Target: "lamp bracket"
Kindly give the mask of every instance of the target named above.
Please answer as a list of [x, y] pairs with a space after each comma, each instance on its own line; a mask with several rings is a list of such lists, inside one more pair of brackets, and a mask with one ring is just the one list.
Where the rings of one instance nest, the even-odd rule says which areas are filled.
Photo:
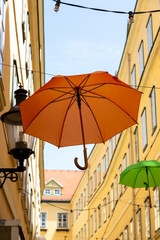
[[16, 173], [21, 172], [22, 172], [26, 170], [26, 167], [22, 166], [20, 166], [16, 168], [0, 168], [0, 179], [3, 179], [2, 183], [0, 184], [0, 188], [2, 188], [7, 178], [11, 180], [12, 182], [16, 182], [18, 179], [18, 174]]

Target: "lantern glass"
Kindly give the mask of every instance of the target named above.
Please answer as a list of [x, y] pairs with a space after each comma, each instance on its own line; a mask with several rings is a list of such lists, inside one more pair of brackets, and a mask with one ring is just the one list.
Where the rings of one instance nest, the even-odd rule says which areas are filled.
[[14, 149], [28, 149], [32, 150], [34, 141], [34, 137], [31, 136], [23, 133], [23, 129], [19, 106], [17, 105], [14, 107], [8, 112], [2, 115], [2, 120], [5, 131], [6, 139], [9, 153]]

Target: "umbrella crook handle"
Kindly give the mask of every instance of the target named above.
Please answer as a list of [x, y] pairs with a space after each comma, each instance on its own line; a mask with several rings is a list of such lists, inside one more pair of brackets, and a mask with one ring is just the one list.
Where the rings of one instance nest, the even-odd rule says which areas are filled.
[[84, 165], [85, 163], [84, 167], [80, 166], [78, 162], [78, 158], [76, 157], [74, 160], [74, 162], [77, 168], [79, 168], [81, 170], [86, 170], [88, 166], [87, 153], [86, 148], [84, 148]]

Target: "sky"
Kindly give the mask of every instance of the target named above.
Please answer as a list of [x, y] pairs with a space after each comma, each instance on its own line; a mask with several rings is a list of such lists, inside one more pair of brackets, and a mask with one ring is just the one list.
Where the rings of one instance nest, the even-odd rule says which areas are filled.
[[[47, 82], [56, 75], [73, 75], [86, 73], [90, 73], [96, 71], [106, 71], [113, 75], [118, 70], [124, 47], [126, 39], [127, 26], [128, 18], [128, 14], [121, 14], [111, 13], [89, 10], [68, 6], [61, 4], [58, 12], [54, 11], [55, 2], [51, 0], [44, 0], [44, 11], [45, 63], [45, 82]], [[74, 158], [78, 156], [79, 162], [83, 166], [83, 146], [66, 147], [58, 149], [57, 147], [46, 142], [44, 149], [44, 169], [67, 170], [78, 170], [74, 164]], [[121, 11], [125, 12], [134, 11], [136, 0], [86, 0], [61, 0], [65, 2], [94, 8]], [[88, 157], [95, 145], [87, 145]]]

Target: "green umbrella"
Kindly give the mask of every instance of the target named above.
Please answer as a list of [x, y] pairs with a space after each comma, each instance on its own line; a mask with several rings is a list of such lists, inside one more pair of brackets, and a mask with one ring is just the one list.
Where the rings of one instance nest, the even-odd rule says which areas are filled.
[[144, 188], [144, 186], [146, 190], [149, 190], [149, 194], [150, 206], [151, 208], [151, 204], [150, 193], [149, 187], [155, 187], [160, 186], [160, 163], [156, 160], [153, 160], [149, 161], [141, 161], [128, 167], [121, 173], [120, 177], [120, 181], [119, 183], [124, 185], [129, 186], [133, 188]]

